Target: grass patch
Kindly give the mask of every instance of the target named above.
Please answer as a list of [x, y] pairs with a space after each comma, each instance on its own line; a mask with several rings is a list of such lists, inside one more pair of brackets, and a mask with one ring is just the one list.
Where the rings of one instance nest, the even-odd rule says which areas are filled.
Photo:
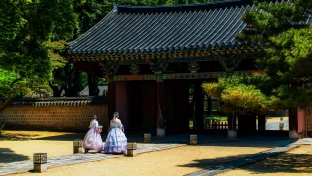
[[227, 116], [217, 115], [209, 115], [211, 116], [207, 116], [206, 115], [205, 120], [210, 120], [223, 121], [227, 121]]

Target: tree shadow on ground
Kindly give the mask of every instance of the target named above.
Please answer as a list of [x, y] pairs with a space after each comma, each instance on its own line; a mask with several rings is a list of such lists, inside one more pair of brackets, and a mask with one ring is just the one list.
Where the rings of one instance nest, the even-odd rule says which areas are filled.
[[12, 134], [8, 133], [9, 134], [4, 134], [0, 135], [0, 141], [21, 141], [30, 140], [40, 135], [29, 134], [17, 133]]
[[[287, 137], [273, 136], [254, 136], [235, 138], [237, 139], [230, 139], [226, 137], [228, 136], [222, 135], [198, 135], [197, 138], [197, 145], [195, 146], [211, 146], [242, 147], [266, 147], [271, 148], [273, 147], [284, 146], [296, 141], [290, 141]], [[164, 144], [169, 143], [186, 144], [190, 144], [190, 135], [181, 134], [179, 135], [170, 135], [163, 137], [152, 136], [151, 139], [150, 144]], [[131, 142], [144, 143], [144, 139], [143, 135], [127, 135], [128, 141], [129, 142]], [[101, 139], [105, 140], [105, 138]]]
[[45, 140], [60, 141], [72, 141], [78, 139], [83, 140], [85, 133], [74, 133], [72, 134], [66, 134], [52, 136], [42, 137], [40, 137], [33, 140]]
[[311, 166], [312, 160], [312, 152], [311, 150], [311, 154], [299, 154], [285, 153], [278, 156], [267, 158], [267, 159], [251, 165], [242, 168], [243, 170], [247, 170], [254, 173], [260, 173], [258, 174], [265, 173], [275, 173], [279, 172], [284, 173], [312, 173], [312, 164]]
[[[240, 169], [249, 171], [256, 174], [260, 174], [279, 173], [277, 172], [284, 173], [312, 173], [312, 150], [310, 154], [297, 154], [285, 153], [278, 156], [271, 157], [255, 163], [250, 165], [244, 166]], [[209, 159], [193, 160], [193, 163], [182, 165], [178, 165], [181, 167], [194, 167], [204, 169], [212, 169], [216, 166], [224, 164], [225, 165], [240, 164], [234, 162], [239, 162], [243, 160], [247, 156], [252, 156], [250, 155], [237, 155], [235, 156], [231, 156]], [[239, 161], [233, 161], [237, 159]], [[222, 168], [225, 169], [227, 168]]]
[[242, 154], [244, 155], [238, 155], [222, 157], [207, 159], [195, 160], [194, 159], [192, 163], [181, 165], [178, 166], [180, 167], [191, 167], [205, 169], [212, 167], [229, 162], [235, 160], [246, 157], [247, 156], [251, 156], [247, 154]]
[[[68, 141], [79, 140], [83, 140], [85, 135], [87, 134], [85, 133], [74, 133], [70, 134], [65, 134], [52, 136], [42, 137], [36, 138], [32, 140], [43, 140], [60, 141]], [[101, 134], [101, 135], [103, 142], [105, 141], [107, 134]]]
[[3, 163], [7, 163], [20, 161], [29, 160], [29, 157], [24, 155], [16, 154], [15, 152], [8, 148], [0, 148], [0, 164]]

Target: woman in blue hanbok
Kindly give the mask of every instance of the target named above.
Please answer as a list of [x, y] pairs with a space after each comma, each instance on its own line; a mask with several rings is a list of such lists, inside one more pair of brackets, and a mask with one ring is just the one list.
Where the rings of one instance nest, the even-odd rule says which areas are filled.
[[124, 133], [124, 128], [119, 118], [119, 116], [118, 112], [115, 112], [114, 115], [113, 119], [110, 122], [110, 130], [107, 136], [104, 147], [104, 152], [107, 153], [126, 153], [127, 147], [127, 139]]
[[86, 135], [85, 134], [83, 146], [85, 150], [85, 153], [88, 153], [89, 150], [94, 150], [97, 152], [99, 152], [103, 150], [104, 143], [103, 142], [100, 134], [102, 130], [102, 126], [99, 126], [96, 115], [92, 115], [91, 120], [89, 126], [89, 130]]

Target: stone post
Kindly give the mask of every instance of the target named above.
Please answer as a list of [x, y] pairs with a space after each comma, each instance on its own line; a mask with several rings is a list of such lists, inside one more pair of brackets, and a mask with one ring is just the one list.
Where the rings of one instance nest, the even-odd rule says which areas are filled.
[[137, 143], [133, 142], [129, 143], [127, 145], [127, 156], [133, 157], [134, 156], [137, 154], [136, 151], [137, 147]]
[[46, 172], [47, 170], [47, 153], [34, 153], [33, 155], [34, 171], [35, 172]]

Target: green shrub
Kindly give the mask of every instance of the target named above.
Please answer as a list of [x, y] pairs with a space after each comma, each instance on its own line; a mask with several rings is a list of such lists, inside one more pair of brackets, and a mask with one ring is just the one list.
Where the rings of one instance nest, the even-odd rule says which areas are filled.
[[207, 116], [206, 115], [205, 120], [213, 120], [222, 121], [226, 121], [227, 119], [227, 117], [226, 116], [216, 115], [209, 115], [211, 116]]

